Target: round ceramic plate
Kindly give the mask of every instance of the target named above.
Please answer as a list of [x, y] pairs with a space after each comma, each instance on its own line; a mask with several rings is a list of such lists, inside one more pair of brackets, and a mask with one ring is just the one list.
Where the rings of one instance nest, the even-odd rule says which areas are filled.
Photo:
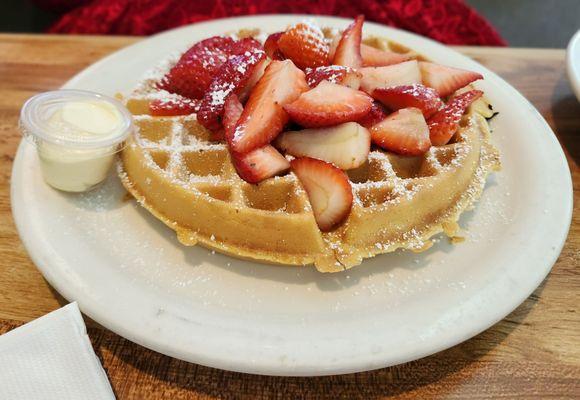
[[[133, 201], [125, 201], [125, 192], [113, 174], [103, 187], [87, 194], [71, 195], [52, 190], [42, 180], [34, 147], [22, 141], [15, 161], [12, 179], [12, 207], [20, 235], [30, 255], [47, 280], [68, 300], [76, 300], [84, 313], [116, 333], [153, 350], [188, 361], [229, 370], [271, 375], [324, 375], [369, 370], [424, 357], [464, 341], [496, 323], [521, 304], [546, 276], [564, 244], [571, 217], [572, 191], [570, 174], [564, 155], [552, 131], [531, 104], [498, 76], [457, 52], [419, 36], [367, 22], [364, 32], [391, 38], [439, 62], [481, 72], [486, 78], [479, 84], [500, 114], [492, 122], [494, 140], [501, 152], [503, 170], [491, 177], [476, 210], [465, 213], [460, 222], [467, 230], [465, 243], [451, 246], [444, 238], [425, 253], [398, 252], [376, 257], [345, 273], [321, 274], [311, 267], [299, 268], [274, 266], [238, 260], [197, 247], [187, 248], [179, 244], [174, 233]], [[94, 90], [108, 95], [129, 91], [141, 75], [174, 50], [181, 50], [197, 40], [246, 27], [259, 27], [271, 33], [305, 17], [297, 16], [263, 16], [221, 20], [189, 26], [149, 38], [113, 54], [84, 70], [64, 86], [69, 88]], [[346, 27], [349, 20], [321, 17], [317, 21], [324, 26]]]

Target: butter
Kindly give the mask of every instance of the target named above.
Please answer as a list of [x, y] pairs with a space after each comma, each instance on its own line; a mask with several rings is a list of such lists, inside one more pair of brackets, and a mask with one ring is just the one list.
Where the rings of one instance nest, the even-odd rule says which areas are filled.
[[112, 105], [104, 101], [74, 101], [64, 104], [63, 107], [54, 114], [50, 121], [51, 125], [58, 129], [61, 125], [65, 124], [78, 129], [78, 134], [89, 135], [107, 135], [114, 131], [116, 127], [120, 126], [122, 119], [120, 112]]
[[108, 172], [114, 160], [114, 155], [109, 151], [89, 150], [91, 151], [70, 149], [60, 146], [45, 142], [38, 145], [38, 152], [42, 173], [45, 180], [49, 185], [57, 189], [70, 192], [83, 192], [91, 189], [106, 179]]
[[33, 97], [24, 106], [21, 115], [21, 126], [25, 135], [33, 138], [36, 144], [43, 177], [48, 184], [57, 189], [70, 192], [82, 192], [92, 189], [106, 179], [116, 153], [132, 128], [131, 116], [125, 108], [115, 100], [89, 92], [62, 90], [64, 91], [49, 92]]

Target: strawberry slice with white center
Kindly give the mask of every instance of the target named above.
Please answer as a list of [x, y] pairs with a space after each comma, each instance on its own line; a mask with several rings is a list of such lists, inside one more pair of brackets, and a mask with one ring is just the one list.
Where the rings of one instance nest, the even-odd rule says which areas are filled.
[[149, 103], [149, 113], [153, 116], [179, 116], [192, 114], [198, 112], [200, 107], [200, 100], [196, 99], [190, 99], [178, 96], [176, 98], [160, 99], [155, 99]]
[[372, 105], [371, 110], [362, 118], [357, 121], [359, 124], [368, 129], [374, 125], [380, 122], [386, 118], [389, 114], [383, 105], [377, 101], [374, 101]]
[[316, 67], [329, 64], [328, 54], [329, 50], [328, 45], [320, 28], [312, 24], [303, 22], [292, 27], [282, 34], [277, 41], [277, 45], [282, 54], [287, 58], [293, 61], [295, 65], [302, 69]]
[[394, 86], [421, 84], [421, 75], [418, 62], [415, 59], [397, 64], [381, 67], [366, 67], [359, 70], [362, 74], [362, 77], [360, 85], [361, 90], [371, 94], [376, 88], [384, 88]]
[[264, 43], [264, 49], [268, 57], [273, 60], [284, 60], [285, 58], [283, 54], [280, 50], [278, 45], [278, 41], [285, 32], [277, 32], [269, 35]]
[[307, 83], [312, 88], [316, 87], [321, 81], [326, 80], [331, 83], [334, 83], [346, 86], [356, 90], [359, 88], [362, 75], [360, 73], [349, 67], [334, 65], [323, 66], [313, 69], [309, 68], [305, 70]]
[[285, 171], [291, 166], [286, 158], [270, 145], [263, 146], [246, 153], [238, 153], [232, 150], [232, 142], [233, 134], [236, 124], [243, 112], [243, 107], [236, 95], [233, 94], [227, 98], [224, 107], [224, 113], [223, 120], [225, 131], [226, 140], [230, 151], [232, 162], [239, 176], [248, 183], [257, 183], [265, 179], [269, 178]]
[[232, 153], [231, 157], [234, 166], [240, 178], [249, 183], [255, 184], [286, 171], [290, 166], [289, 161], [271, 145], [267, 145], [253, 150], [247, 153]]
[[319, 127], [330, 126], [346, 122], [356, 121], [364, 116], [370, 111], [372, 104], [372, 98], [360, 91], [326, 81], [322, 81], [318, 86], [300, 95], [298, 99], [284, 107], [293, 121], [305, 127]]
[[270, 61], [266, 58], [257, 64], [252, 70], [250, 77], [244, 85], [237, 92], [238, 97], [240, 101], [245, 102], [248, 98], [251, 92], [257, 83], [262, 77]]
[[235, 128], [232, 140], [232, 147], [236, 152], [243, 153], [263, 146], [271, 142], [280, 132], [289, 119], [288, 113], [284, 110], [283, 106], [297, 99], [301, 93], [308, 89], [304, 73], [289, 60], [283, 61], [273, 61], [269, 64], [261, 78], [252, 91], [241, 116]]
[[421, 111], [416, 108], [404, 108], [390, 115], [381, 122], [371, 127], [370, 131], [373, 143], [386, 150], [405, 155], [419, 155], [423, 154], [430, 148], [431, 144], [429, 136], [429, 129]]
[[331, 39], [327, 40], [329, 43], [329, 60], [334, 60], [335, 53], [339, 43], [343, 35], [337, 34]]
[[223, 126], [225, 131], [225, 135], [228, 139], [228, 144], [233, 137], [233, 133], [236, 125], [243, 112], [244, 108], [237, 95], [233, 94], [227, 98], [224, 104], [223, 122]]
[[367, 67], [374, 67], [387, 66], [400, 63], [408, 60], [411, 58], [407, 55], [401, 54], [394, 52], [381, 50], [371, 46], [363, 44], [361, 45], [362, 66]]
[[442, 110], [432, 116], [428, 121], [428, 125], [430, 132], [430, 138], [433, 145], [446, 145], [459, 128], [459, 123], [466, 109], [476, 100], [483, 96], [483, 92], [478, 90], [472, 90], [460, 94], [453, 97]]
[[381, 102], [391, 110], [398, 110], [404, 108], [412, 107], [419, 108], [427, 119], [442, 108], [444, 104], [440, 98], [438, 92], [434, 89], [418, 84], [413, 85], [407, 85], [384, 88], [378, 88], [373, 91], [372, 96]]
[[342, 36], [334, 53], [333, 64], [345, 66], [357, 69], [362, 66], [361, 46], [362, 34], [362, 29], [364, 21], [364, 15], [359, 15], [355, 20], [342, 34]]
[[299, 131], [289, 131], [282, 134], [277, 138], [276, 145], [287, 153], [297, 157], [310, 157], [329, 162], [344, 170], [355, 168], [366, 162], [370, 149], [370, 144], [371, 140], [369, 131], [354, 121], [330, 127], [307, 129]]
[[429, 62], [419, 62], [420, 71], [421, 71], [423, 84], [435, 89], [441, 97], [445, 97], [466, 86], [476, 80], [483, 79], [483, 76], [479, 73], [462, 69], [446, 66]]
[[240, 93], [248, 83], [254, 71], [266, 62], [266, 56], [264, 51], [260, 50], [247, 51], [242, 54], [231, 56], [221, 67], [214, 78], [203, 98], [197, 118], [201, 125], [210, 130], [215, 131], [221, 128], [221, 121], [225, 100], [231, 93]]
[[297, 158], [291, 161], [291, 168], [301, 183], [307, 194], [313, 211], [314, 217], [321, 231], [329, 231], [345, 220], [351, 211], [353, 199], [352, 190], [349, 179], [345, 172], [333, 165], [324, 161], [312, 158], [304, 157], [306, 158]]

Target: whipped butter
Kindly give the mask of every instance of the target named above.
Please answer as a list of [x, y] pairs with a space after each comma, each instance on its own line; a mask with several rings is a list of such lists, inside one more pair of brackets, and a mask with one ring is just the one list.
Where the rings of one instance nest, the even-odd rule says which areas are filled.
[[71, 90], [61, 90], [40, 94], [30, 99], [24, 106], [21, 113], [21, 127], [24, 135], [32, 139], [37, 147], [43, 177], [48, 184], [57, 189], [72, 192], [88, 191], [104, 181], [113, 162], [115, 154], [119, 151], [132, 128], [131, 116], [122, 104], [111, 98], [90, 92]]

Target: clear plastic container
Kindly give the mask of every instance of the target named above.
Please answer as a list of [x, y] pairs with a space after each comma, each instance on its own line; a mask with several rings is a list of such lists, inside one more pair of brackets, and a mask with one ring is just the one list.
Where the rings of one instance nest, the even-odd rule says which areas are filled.
[[23, 136], [36, 145], [43, 175], [46, 182], [56, 189], [71, 192], [84, 192], [92, 189], [104, 181], [113, 162], [115, 154], [123, 149], [125, 141], [134, 128], [131, 115], [127, 109], [117, 100], [94, 92], [75, 90], [58, 90], [39, 94], [29, 99], [21, 109], [20, 126]]

